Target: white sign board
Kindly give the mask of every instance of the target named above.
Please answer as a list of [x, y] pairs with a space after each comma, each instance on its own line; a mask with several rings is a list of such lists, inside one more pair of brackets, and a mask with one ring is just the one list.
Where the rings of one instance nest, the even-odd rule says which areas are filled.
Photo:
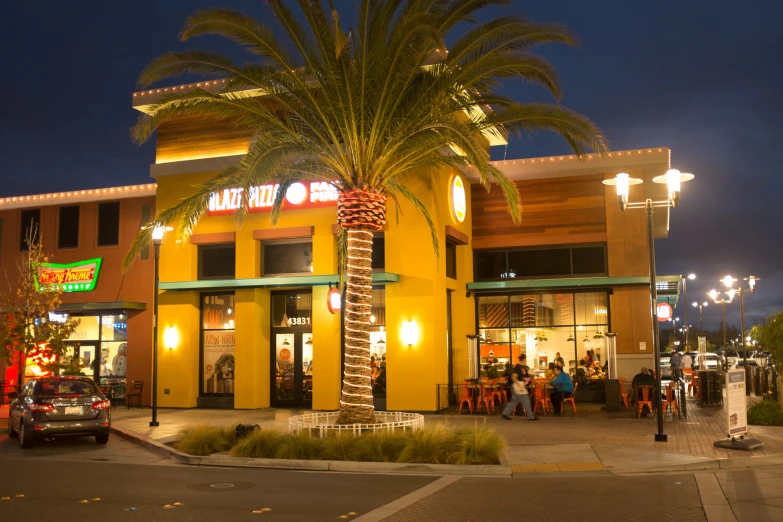
[[639, 350], [642, 351], [646, 351], [647, 348], [646, 343], [647, 342], [641, 341], [639, 343]]
[[747, 410], [745, 380], [745, 369], [739, 369], [737, 370], [731, 370], [726, 373], [726, 402], [725, 406], [727, 417], [727, 423], [728, 429], [727, 434], [731, 437], [736, 437], [747, 434]]

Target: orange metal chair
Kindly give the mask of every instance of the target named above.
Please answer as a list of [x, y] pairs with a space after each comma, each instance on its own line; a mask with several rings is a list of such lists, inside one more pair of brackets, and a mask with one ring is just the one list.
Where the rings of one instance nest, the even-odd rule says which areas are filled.
[[470, 390], [466, 384], [459, 385], [460, 390], [458, 402], [458, 415], [462, 410], [463, 404], [467, 403], [470, 413], [473, 413], [474, 406], [473, 405], [473, 399], [470, 394]]
[[[638, 417], [639, 419], [643, 410], [644, 406], [648, 406], [651, 413], [654, 412], [654, 407], [652, 399], [653, 393], [653, 387], [650, 385], [641, 385], [636, 388], [635, 392], [636, 396], [636, 406]], [[641, 392], [641, 398], [638, 396]]]
[[691, 393], [694, 397], [698, 397], [700, 394], [699, 387], [700, 389], [700, 384], [698, 374], [694, 373], [693, 373], [689, 389]]
[[679, 416], [677, 399], [674, 394], [675, 388], [675, 383], [669, 383], [665, 390], [665, 398], [662, 402], [662, 408], [664, 415], [667, 409], [671, 409], [673, 416]]
[[[546, 393], [545, 380], [538, 380], [534, 389], [534, 401], [533, 410], [534, 414], [540, 411], [545, 415], [552, 409], [551, 401]], [[539, 410], [539, 406], [541, 406], [541, 410]]]
[[621, 398], [626, 409], [630, 408], [629, 395], [628, 389], [626, 388], [627, 382], [625, 379], [620, 378], [619, 380], [621, 388], [620, 393]]
[[577, 410], [575, 404], [575, 394], [577, 390], [578, 383], [574, 383], [574, 390], [571, 397], [564, 398], [561, 405], [561, 417], [564, 413], [566, 402], [571, 404], [573, 414], [577, 415]]
[[479, 413], [483, 405], [487, 413], [494, 412], [494, 401], [491, 387], [490, 387], [488, 382], [484, 381], [479, 384], [478, 395], [476, 401], [476, 412]]
[[493, 403], [496, 399], [499, 404], [503, 404], [507, 403], [507, 396], [505, 390], [506, 378], [498, 378], [491, 381], [492, 387], [491, 391]]

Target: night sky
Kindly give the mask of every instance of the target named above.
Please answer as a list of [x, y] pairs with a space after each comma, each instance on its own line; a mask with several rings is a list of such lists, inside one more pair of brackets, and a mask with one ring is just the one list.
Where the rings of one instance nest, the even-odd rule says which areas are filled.
[[[670, 238], [656, 241], [658, 274], [696, 273], [699, 278], [688, 286], [688, 301], [702, 301], [723, 275], [762, 277], [756, 293], [746, 298], [746, 324], [753, 325], [776, 308], [783, 309], [783, 216], [779, 202], [783, 189], [778, 148], [783, 138], [779, 115], [783, 113], [783, 70], [777, 62], [783, 51], [778, 25], [783, 13], [783, 3], [766, 0], [752, 2], [660, 0], [656, 2], [552, 0], [537, 2], [515, 1], [512, 10], [535, 21], [559, 21], [580, 34], [582, 48], [544, 47], [540, 53], [556, 64], [564, 83], [564, 104], [592, 118], [604, 131], [615, 150], [671, 146], [674, 167], [698, 176], [683, 187], [681, 207], [672, 211]], [[6, 3], [0, 41], [3, 78], [0, 82], [0, 152], [3, 183], [0, 196], [18, 195], [148, 182], [154, 156], [153, 143], [138, 148], [127, 137], [138, 113], [130, 108], [137, 74], [149, 60], [166, 51], [197, 47], [233, 52], [233, 46], [215, 38], [202, 38], [183, 45], [176, 38], [186, 15], [205, 6], [229, 7], [261, 17], [265, 13], [262, 0], [137, 0], [133, 2], [69, 1], [47, 1]], [[569, 153], [566, 143], [545, 134], [512, 141], [507, 158], [535, 157]], [[528, 85], [508, 83], [504, 92], [522, 100], [548, 100], [542, 90]], [[716, 327], [720, 320], [720, 306], [705, 309], [705, 326]], [[352, 19], [354, 0], [337, 1], [344, 21]], [[738, 303], [729, 306], [729, 323], [739, 326]], [[698, 311], [689, 307], [690, 324], [698, 323]], [[682, 301], [675, 315], [682, 317]]]

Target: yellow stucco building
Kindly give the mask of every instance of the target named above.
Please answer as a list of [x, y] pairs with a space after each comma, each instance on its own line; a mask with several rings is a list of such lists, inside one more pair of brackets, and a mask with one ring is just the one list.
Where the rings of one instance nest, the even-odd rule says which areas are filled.
[[[600, 182], [622, 170], [647, 180], [669, 169], [668, 148], [619, 152], [580, 159], [572, 156], [496, 162], [519, 186], [525, 208], [521, 225], [512, 224], [498, 188], [488, 192], [471, 182], [471, 172], [441, 171], [412, 175], [410, 186], [431, 212], [438, 235], [439, 259], [432, 246], [429, 228], [421, 214], [404, 202], [398, 217], [390, 201], [387, 227], [374, 238], [372, 351], [377, 406], [391, 410], [434, 411], [448, 404], [447, 388], [493, 366], [501, 370], [520, 353], [527, 353], [529, 365], [539, 372], [559, 355], [574, 374], [581, 358], [590, 349], [605, 361], [605, 333], [616, 332], [619, 375], [631, 377], [641, 364], [651, 365], [653, 356], [646, 237], [643, 213], [621, 213], [612, 190]], [[161, 247], [160, 276], [158, 404], [163, 407], [306, 408], [329, 410], [338, 408], [342, 375], [341, 316], [327, 309], [328, 290], [337, 283], [336, 194], [328, 185], [300, 184], [289, 189], [278, 225], [271, 226], [269, 210], [275, 187], [254, 187], [249, 195], [252, 208], [240, 226], [234, 215], [241, 194], [230, 190], [214, 194], [206, 212], [187, 241], [180, 243], [169, 233]], [[230, 126], [186, 118], [159, 128], [151, 174], [157, 181], [157, 209], [169, 208], [194, 191], [193, 187], [241, 157], [250, 138]], [[656, 210], [657, 238], [668, 232], [668, 209]], [[134, 94], [134, 108], [145, 111], [155, 96], [152, 92]], [[647, 183], [632, 187], [632, 199], [654, 188]], [[679, 280], [670, 279], [675, 294]]]

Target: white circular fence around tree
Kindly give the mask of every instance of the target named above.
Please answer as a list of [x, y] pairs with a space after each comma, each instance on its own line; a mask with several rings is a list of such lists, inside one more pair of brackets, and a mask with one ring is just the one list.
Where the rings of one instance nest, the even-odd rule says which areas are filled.
[[401, 412], [382, 412], [376, 411], [374, 414], [376, 423], [346, 424], [335, 424], [340, 412], [319, 412], [292, 416], [289, 420], [289, 434], [307, 433], [312, 437], [322, 438], [327, 435], [341, 433], [345, 434], [360, 435], [364, 433], [391, 432], [398, 431], [415, 431], [424, 427], [424, 418], [422, 414]]

